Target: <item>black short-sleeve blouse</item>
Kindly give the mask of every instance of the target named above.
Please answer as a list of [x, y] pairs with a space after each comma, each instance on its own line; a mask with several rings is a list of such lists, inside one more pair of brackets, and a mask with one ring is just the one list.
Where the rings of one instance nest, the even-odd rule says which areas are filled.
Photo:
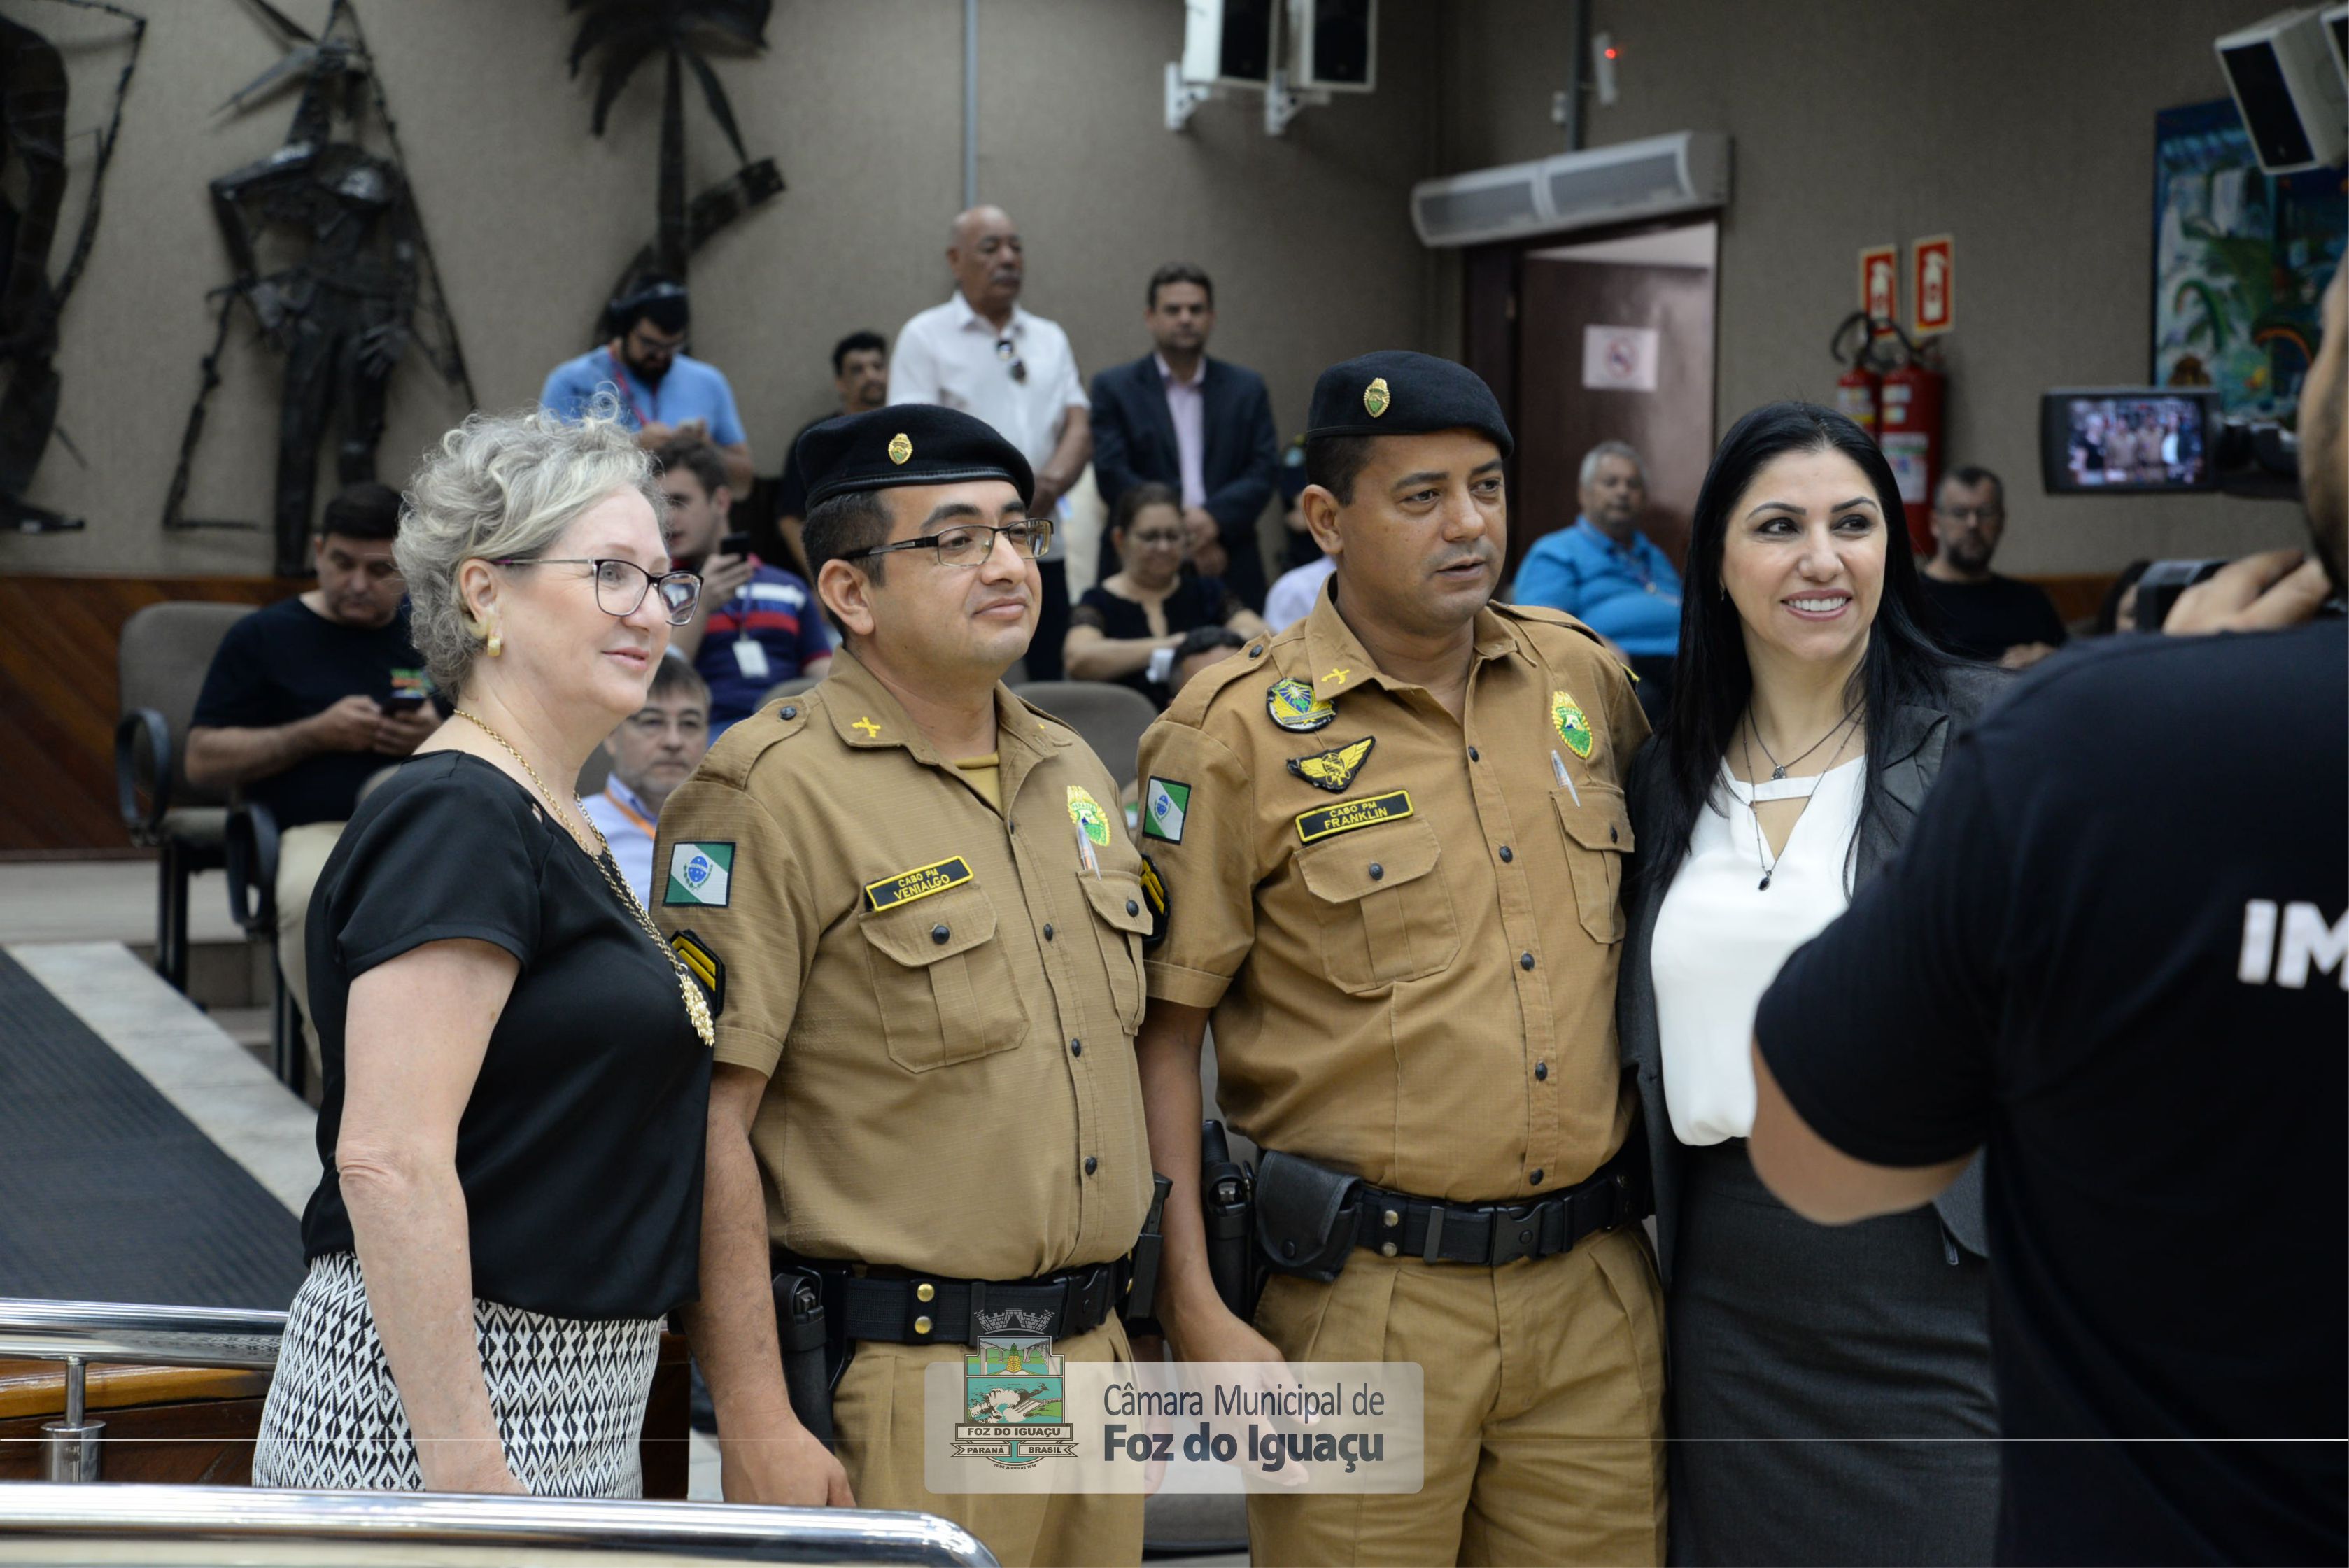
[[467, 1204], [474, 1295], [533, 1312], [576, 1319], [651, 1318], [695, 1298], [711, 1056], [690, 1026], [673, 967], [585, 853], [510, 778], [476, 757], [441, 751], [409, 759], [360, 804], [323, 870], [307, 914], [310, 995], [324, 1061], [324, 1095], [316, 1137], [325, 1171], [303, 1219], [305, 1256], [315, 1259], [355, 1245], [334, 1162], [345, 1094], [346, 1013], [352, 982], [367, 970], [432, 941], [471, 937], [511, 952], [522, 965], [458, 1127], [456, 1165]]
[[[1230, 593], [1220, 578], [1185, 576], [1164, 600], [1162, 607], [1168, 635], [1186, 633], [1202, 625], [1225, 624], [1247, 607]], [[1160, 634], [1153, 629], [1144, 605], [1110, 592], [1105, 586], [1097, 585], [1083, 593], [1071, 614], [1071, 624], [1093, 626], [1110, 640], [1139, 640]], [[1164, 683], [1149, 681], [1146, 668], [1115, 679], [1150, 698], [1162, 710], [1171, 699], [1171, 689]]]

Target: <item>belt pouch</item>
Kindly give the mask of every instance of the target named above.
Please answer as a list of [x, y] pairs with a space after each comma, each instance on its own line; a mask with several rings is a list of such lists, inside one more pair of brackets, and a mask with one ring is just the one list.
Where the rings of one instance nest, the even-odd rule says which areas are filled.
[[1340, 1222], [1341, 1212], [1361, 1184], [1359, 1179], [1328, 1170], [1304, 1159], [1265, 1150], [1256, 1173], [1256, 1224], [1257, 1241], [1268, 1264], [1278, 1271], [1327, 1282], [1336, 1279], [1354, 1244], [1353, 1226]]

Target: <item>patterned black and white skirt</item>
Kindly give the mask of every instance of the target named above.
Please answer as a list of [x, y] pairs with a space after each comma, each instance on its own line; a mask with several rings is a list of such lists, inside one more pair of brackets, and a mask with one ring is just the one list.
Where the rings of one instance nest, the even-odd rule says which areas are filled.
[[[643, 1494], [638, 1443], [659, 1347], [659, 1319], [591, 1321], [556, 1318], [478, 1300], [474, 1303], [477, 1340], [492, 1409], [510, 1470], [528, 1492], [540, 1496], [636, 1498]], [[371, 1315], [357, 1256], [345, 1252], [315, 1260], [292, 1305], [254, 1457], [254, 1485], [323, 1490], [422, 1491], [424, 1487], [412, 1434]]]

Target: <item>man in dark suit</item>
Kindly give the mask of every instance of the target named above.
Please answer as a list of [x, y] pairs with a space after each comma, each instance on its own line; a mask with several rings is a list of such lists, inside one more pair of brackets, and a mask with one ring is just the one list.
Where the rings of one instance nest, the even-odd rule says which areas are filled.
[[[1153, 480], [1175, 489], [1182, 497], [1195, 565], [1201, 575], [1216, 577], [1252, 608], [1262, 610], [1267, 588], [1256, 527], [1277, 478], [1278, 447], [1268, 393], [1258, 373], [1206, 356], [1206, 346], [1214, 324], [1212, 284], [1206, 272], [1186, 263], [1161, 266], [1149, 282], [1144, 324], [1155, 345], [1153, 354], [1097, 374], [1092, 386], [1095, 478], [1103, 503], [1113, 509], [1121, 493], [1136, 483]], [[1113, 547], [1104, 534], [1100, 574], [1104, 578], [1119, 569]]]

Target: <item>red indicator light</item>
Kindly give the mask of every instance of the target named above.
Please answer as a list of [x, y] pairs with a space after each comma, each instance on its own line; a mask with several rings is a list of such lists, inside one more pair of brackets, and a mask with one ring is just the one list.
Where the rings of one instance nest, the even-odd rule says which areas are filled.
[[1605, 50], [1605, 57], [1609, 60], [1617, 59], [1618, 52], [1612, 46]]

